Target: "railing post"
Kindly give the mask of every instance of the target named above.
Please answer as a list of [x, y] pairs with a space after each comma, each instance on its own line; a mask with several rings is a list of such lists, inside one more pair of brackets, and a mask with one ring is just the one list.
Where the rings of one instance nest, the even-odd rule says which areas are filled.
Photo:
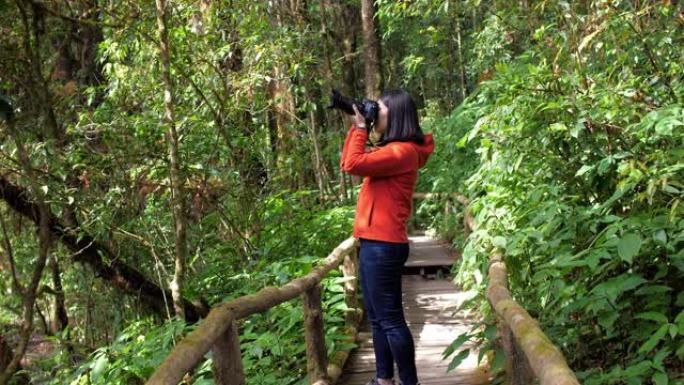
[[346, 313], [345, 319], [345, 323], [348, 327], [351, 325], [355, 327], [362, 316], [362, 308], [358, 296], [359, 281], [358, 276], [358, 246], [345, 255], [342, 265], [342, 272], [344, 277], [348, 279], [344, 283], [343, 287], [345, 295], [345, 302], [347, 306], [351, 310]]
[[317, 284], [303, 293], [303, 309], [305, 333], [307, 362], [307, 368], [309, 383], [318, 385], [327, 384], [329, 380], [327, 372], [327, 354], [325, 344], [325, 339], [321, 301], [321, 289], [320, 284]]
[[534, 374], [524, 353], [518, 345], [510, 328], [506, 325], [505, 321], [499, 318], [497, 324], [498, 333], [501, 339], [501, 344], [505, 354], [505, 361], [504, 365], [506, 373], [507, 385], [524, 385], [533, 384], [535, 379]]
[[226, 331], [215, 343], [212, 348], [214, 381], [218, 385], [242, 385], [246, 384], [241, 355], [239, 337], [237, 327], [235, 321], [231, 321], [229, 328]]

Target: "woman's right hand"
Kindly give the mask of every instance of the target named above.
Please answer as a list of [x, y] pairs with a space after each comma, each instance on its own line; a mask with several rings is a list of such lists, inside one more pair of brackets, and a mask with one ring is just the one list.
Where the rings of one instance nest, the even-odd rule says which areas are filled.
[[364, 117], [358, 110], [356, 105], [352, 105], [353, 111], [354, 109], [355, 115], [350, 119], [352, 119], [352, 123], [356, 125], [356, 127], [365, 129], [366, 127], [365, 121], [366, 123], [366, 121]]

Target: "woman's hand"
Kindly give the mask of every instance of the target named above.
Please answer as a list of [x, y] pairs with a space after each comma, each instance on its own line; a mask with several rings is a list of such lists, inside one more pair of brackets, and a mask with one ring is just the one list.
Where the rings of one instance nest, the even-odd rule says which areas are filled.
[[366, 128], [366, 121], [363, 115], [358, 111], [357, 107], [354, 103], [352, 106], [355, 113], [355, 114], [352, 118], [352, 123], [356, 125], [359, 128]]

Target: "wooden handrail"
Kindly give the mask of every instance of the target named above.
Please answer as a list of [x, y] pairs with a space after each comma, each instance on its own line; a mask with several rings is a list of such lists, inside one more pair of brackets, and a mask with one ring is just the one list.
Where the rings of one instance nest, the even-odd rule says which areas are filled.
[[[347, 329], [355, 335], [349, 338], [353, 341], [361, 318], [362, 310], [358, 306], [355, 295], [358, 284], [356, 279], [356, 253], [358, 242], [355, 238], [348, 238], [332, 251], [322, 264], [313, 269], [309, 274], [293, 280], [281, 287], [267, 287], [253, 294], [246, 295], [223, 303], [214, 307], [196, 329], [190, 333], [176, 345], [146, 383], [148, 385], [177, 385], [186, 373], [198, 364], [209, 350], [214, 351], [214, 374], [217, 385], [241, 385], [245, 383], [240, 354], [239, 341], [235, 321], [256, 313], [265, 311], [272, 307], [300, 296], [304, 298], [305, 327], [307, 346], [308, 371], [310, 383], [324, 384], [332, 382], [341, 370], [340, 356], [346, 360], [346, 354], [339, 354], [330, 361], [334, 365], [328, 366], [324, 339], [321, 309], [320, 282], [330, 271], [344, 263], [342, 271], [345, 276], [351, 275], [354, 280], [353, 288], [354, 300], [346, 305], [354, 310], [355, 316], [347, 319]], [[350, 285], [345, 285], [346, 291]]]
[[487, 297], [499, 319], [499, 331], [507, 358], [506, 369], [508, 373], [510, 385], [524, 385], [532, 383], [533, 377], [538, 378], [540, 385], [580, 385], [574, 373], [569, 367], [562, 353], [543, 332], [535, 319], [530, 316], [527, 311], [513, 299], [508, 289], [507, 269], [500, 252], [496, 251], [492, 255], [489, 265], [489, 281], [487, 289]]
[[445, 216], [448, 215], [451, 209], [450, 199], [454, 199], [465, 207], [463, 220], [465, 238], [467, 238], [472, 230], [474, 230], [475, 226], [474, 218], [472, 216], [470, 208], [470, 200], [462, 194], [456, 193], [448, 193], [432, 192], [428, 193], [420, 192], [415, 192], [413, 195], [413, 199], [437, 199], [445, 197], [450, 198], [445, 205]]
[[[212, 349], [214, 360], [214, 377], [217, 385], [245, 385], [245, 380], [241, 357], [238, 330], [236, 321], [301, 296], [303, 300], [308, 377], [311, 385], [332, 385], [339, 377], [350, 350], [339, 351], [329, 359], [326, 355], [321, 298], [321, 280], [334, 268], [341, 267], [344, 276], [352, 278], [344, 282], [345, 302], [350, 309], [345, 320], [345, 329], [350, 343], [355, 341], [363, 311], [357, 297], [358, 239], [348, 238], [332, 251], [324, 261], [307, 275], [293, 280], [281, 287], [267, 287], [257, 292], [228, 301], [214, 307], [196, 329], [178, 343], [145, 384], [150, 385], [177, 385], [186, 373], [197, 365], [208, 351]], [[512, 298], [508, 288], [507, 270], [501, 254], [497, 250], [490, 259], [487, 297], [499, 319], [499, 330], [507, 357], [506, 367], [511, 385], [521, 385], [531, 383], [535, 375], [542, 385], [579, 385], [578, 381], [560, 351], [541, 330], [536, 321]], [[458, 193], [414, 193], [413, 199], [453, 198], [465, 206], [464, 225], [467, 234], [474, 230], [476, 225], [469, 208], [470, 201]]]
[[[580, 385], [574, 373], [569, 367], [563, 354], [544, 333], [538, 325], [537, 321], [528, 314], [526, 310], [513, 299], [508, 289], [508, 282], [507, 269], [501, 254], [498, 250], [491, 255], [488, 271], [489, 275], [489, 281], [487, 289], [487, 298], [499, 319], [498, 325], [499, 333], [506, 356], [506, 369], [509, 385], [527, 385], [533, 382], [535, 377], [539, 379], [540, 385]], [[464, 219], [464, 228], [467, 239], [468, 234], [476, 229], [477, 225], [471, 213], [469, 198], [457, 193], [414, 193], [413, 199], [430, 199], [448, 197], [456, 200], [465, 206]]]
[[432, 192], [428, 193], [422, 192], [416, 192], [412, 195], [414, 199], [430, 199], [446, 197], [452, 198], [464, 205], [468, 205], [470, 202], [468, 198], [461, 194], [457, 193], [448, 193]]

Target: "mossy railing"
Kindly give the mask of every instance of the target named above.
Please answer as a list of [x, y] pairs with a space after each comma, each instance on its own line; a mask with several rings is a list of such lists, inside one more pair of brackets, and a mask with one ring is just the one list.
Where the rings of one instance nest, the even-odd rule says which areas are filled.
[[[253, 314], [265, 311], [277, 305], [301, 296], [303, 300], [304, 328], [309, 383], [315, 385], [333, 385], [340, 375], [351, 350], [338, 351], [331, 357], [326, 356], [320, 282], [331, 270], [340, 267], [346, 279], [344, 283], [345, 301], [349, 310], [344, 324], [348, 342], [355, 342], [363, 314], [358, 295], [358, 239], [348, 238], [332, 251], [324, 261], [307, 275], [293, 280], [281, 287], [267, 287], [253, 294], [243, 296], [215, 306], [197, 328], [178, 343], [145, 384], [150, 385], [177, 385], [185, 375], [200, 363], [207, 352], [212, 351], [214, 379], [217, 385], [244, 385], [246, 381], [242, 365], [237, 322]], [[528, 385], [539, 379], [540, 385], [579, 385], [578, 381], [561, 353], [539, 327], [537, 323], [512, 297], [508, 289], [507, 269], [500, 251], [495, 251], [490, 259], [487, 298], [497, 314], [499, 334], [506, 356], [506, 370], [509, 385]], [[415, 193], [413, 199], [447, 198], [445, 211], [449, 212], [452, 199], [465, 206], [464, 225], [466, 235], [475, 229], [476, 225], [470, 212], [468, 199], [459, 194]]]
[[505, 367], [509, 385], [524, 385], [531, 384], [536, 377], [541, 385], [578, 385], [579, 383], [574, 373], [569, 367], [562, 353], [543, 332], [535, 319], [530, 316], [527, 311], [513, 299], [508, 289], [507, 269], [500, 251], [496, 250], [490, 259], [489, 266], [489, 280], [487, 290], [487, 297], [499, 320], [498, 325], [498, 331], [506, 356]]
[[309, 384], [326, 385], [334, 383], [339, 377], [350, 350], [337, 351], [332, 357], [327, 357], [326, 351], [320, 281], [332, 270], [340, 266], [344, 277], [349, 278], [344, 282], [345, 302], [349, 310], [345, 322], [345, 333], [349, 342], [355, 342], [363, 311], [358, 299], [358, 281], [356, 277], [358, 269], [358, 241], [354, 238], [348, 238], [332, 251], [322, 264], [314, 268], [309, 274], [291, 281], [280, 287], [267, 287], [253, 294], [247, 295], [225, 302], [214, 307], [196, 329], [190, 333], [176, 345], [146, 383], [148, 385], [177, 385], [185, 375], [200, 363], [207, 352], [212, 351], [214, 380], [217, 385], [244, 385], [245, 381], [240, 349], [237, 321], [253, 314], [265, 311], [277, 305], [301, 296], [303, 300], [304, 330]]
[[[578, 385], [579, 383], [574, 373], [568, 366], [565, 358], [561, 352], [542, 331], [536, 320], [529, 315], [526, 310], [513, 299], [508, 289], [507, 269], [500, 251], [496, 250], [491, 256], [489, 264], [489, 280], [487, 290], [487, 297], [497, 316], [497, 323], [500, 342], [506, 355], [505, 371], [509, 385], [528, 385], [534, 383], [537, 378], [540, 385]], [[464, 230], [466, 239], [470, 233], [476, 229], [476, 223], [470, 211], [470, 201], [463, 195], [456, 193], [415, 193], [413, 199], [446, 199], [445, 208], [445, 216], [451, 211], [452, 200], [464, 205]]]

